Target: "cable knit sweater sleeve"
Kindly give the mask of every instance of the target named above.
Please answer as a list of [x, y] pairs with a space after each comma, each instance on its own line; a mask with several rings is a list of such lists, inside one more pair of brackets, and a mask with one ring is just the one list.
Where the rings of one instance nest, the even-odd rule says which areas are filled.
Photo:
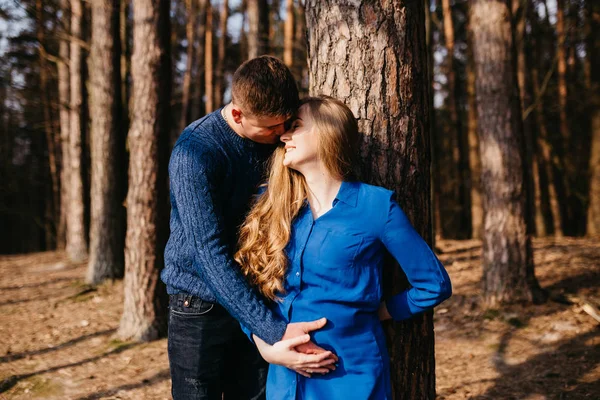
[[286, 329], [286, 322], [276, 317], [246, 281], [232, 257], [225, 237], [222, 207], [223, 202], [217, 189], [219, 179], [223, 179], [225, 172], [222, 165], [203, 148], [201, 143], [191, 140], [186, 140], [179, 143], [173, 150], [169, 166], [169, 174], [173, 200], [182, 222], [186, 238], [195, 250], [196, 264], [200, 276], [213, 292], [221, 305], [235, 318], [259, 337], [271, 344], [280, 340]]

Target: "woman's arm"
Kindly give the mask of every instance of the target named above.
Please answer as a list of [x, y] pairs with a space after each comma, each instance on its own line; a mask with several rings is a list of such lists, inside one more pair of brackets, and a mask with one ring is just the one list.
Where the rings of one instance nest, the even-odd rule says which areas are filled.
[[398, 262], [406, 275], [409, 282], [412, 287], [394, 296], [381, 306], [379, 312], [380, 319], [387, 319], [392, 318], [397, 321], [406, 319], [432, 308], [439, 304], [450, 296], [452, 292], [450, 279], [444, 267], [427, 244], [415, 230], [398, 204], [390, 197], [388, 215], [381, 236], [381, 241], [390, 253]]

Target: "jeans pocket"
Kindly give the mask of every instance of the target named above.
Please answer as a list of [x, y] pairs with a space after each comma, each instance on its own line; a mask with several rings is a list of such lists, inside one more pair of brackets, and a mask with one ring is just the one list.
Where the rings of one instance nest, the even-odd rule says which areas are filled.
[[186, 296], [185, 301], [177, 301], [173, 302], [170, 306], [170, 313], [174, 316], [186, 318], [191, 318], [208, 315], [215, 307], [214, 303], [207, 302], [195, 297], [190, 296]]

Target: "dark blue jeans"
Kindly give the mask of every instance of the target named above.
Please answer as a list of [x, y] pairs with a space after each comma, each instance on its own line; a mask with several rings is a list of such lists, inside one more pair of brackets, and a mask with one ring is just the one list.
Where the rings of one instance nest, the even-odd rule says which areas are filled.
[[199, 399], [206, 400], [265, 400], [265, 388], [268, 365], [261, 357], [256, 348], [243, 333], [238, 322], [220, 305], [206, 302], [192, 295], [181, 293], [170, 296], [169, 309], [168, 351], [172, 383], [172, 395], [175, 400]]

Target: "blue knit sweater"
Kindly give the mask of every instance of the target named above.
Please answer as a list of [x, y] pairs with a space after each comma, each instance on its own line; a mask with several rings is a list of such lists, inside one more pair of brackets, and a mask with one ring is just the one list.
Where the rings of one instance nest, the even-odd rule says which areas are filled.
[[170, 223], [170, 235], [165, 251], [165, 267], [161, 275], [169, 294], [184, 292], [197, 296], [206, 301], [219, 303], [235, 318], [259, 337], [271, 344], [281, 339], [286, 329], [286, 323], [274, 315], [258, 294], [249, 286], [232, 257], [236, 245], [238, 229], [247, 213], [251, 199], [259, 184], [264, 178], [265, 162], [274, 150], [273, 145], [261, 145], [239, 136], [230, 128], [218, 110], [189, 125], [183, 132], [172, 150], [169, 167], [171, 212]]

